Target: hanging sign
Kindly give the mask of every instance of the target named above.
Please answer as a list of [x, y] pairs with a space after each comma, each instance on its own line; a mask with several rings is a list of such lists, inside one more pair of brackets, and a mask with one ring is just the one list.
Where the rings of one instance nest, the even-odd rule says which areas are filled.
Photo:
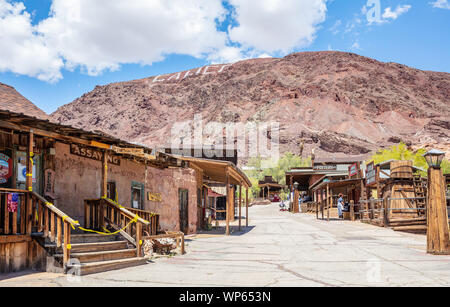
[[355, 163], [349, 167], [349, 176], [350, 178], [358, 174], [358, 163]]
[[376, 181], [376, 170], [374, 162], [371, 162], [371, 163], [367, 165], [366, 174], [366, 185], [371, 185], [375, 183]]
[[148, 192], [148, 200], [150, 201], [157, 202], [161, 202], [162, 200], [162, 198], [160, 193], [154, 193]]
[[12, 175], [13, 169], [12, 159], [7, 155], [3, 153], [0, 153], [0, 184], [5, 184], [8, 182]]
[[[93, 160], [102, 161], [103, 159], [103, 152], [99, 150], [97, 150], [79, 145], [77, 144], [71, 144], [70, 146], [70, 150], [71, 154], [86, 158], [93, 159]], [[119, 157], [108, 154], [108, 163], [115, 165], [120, 166], [120, 161]]]
[[318, 171], [322, 170], [327, 171], [333, 171], [337, 170], [337, 165], [314, 165], [313, 170], [318, 170]]
[[47, 196], [53, 199], [55, 199], [54, 192], [55, 173], [56, 172], [50, 169], [46, 169], [45, 172], [44, 192], [45, 196]]

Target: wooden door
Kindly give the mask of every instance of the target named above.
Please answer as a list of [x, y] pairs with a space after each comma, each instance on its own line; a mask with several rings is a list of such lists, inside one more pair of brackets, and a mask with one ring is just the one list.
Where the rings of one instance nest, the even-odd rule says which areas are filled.
[[179, 199], [180, 225], [180, 231], [184, 232], [186, 235], [188, 232], [188, 225], [189, 227], [188, 220], [188, 190], [184, 189], [179, 189]]

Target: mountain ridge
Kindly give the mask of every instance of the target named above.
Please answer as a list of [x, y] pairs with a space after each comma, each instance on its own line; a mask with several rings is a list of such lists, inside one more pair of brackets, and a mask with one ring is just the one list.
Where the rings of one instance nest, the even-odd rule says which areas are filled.
[[316, 149], [316, 155], [335, 157], [350, 155], [368, 154], [376, 150], [402, 141], [413, 147], [437, 147], [449, 152], [450, 146], [450, 101], [450, 73], [425, 71], [394, 63], [385, 63], [351, 53], [326, 51], [293, 53], [283, 58], [271, 58], [244, 60], [233, 64], [210, 65], [185, 71], [101, 86], [60, 108], [49, 116], [52, 120], [88, 130], [100, 130], [127, 140], [141, 143], [151, 146], [168, 146], [168, 136], [174, 123], [193, 119], [194, 115], [201, 114], [205, 123], [214, 121], [219, 122], [275, 121], [280, 123], [280, 142], [281, 152], [289, 151], [299, 153], [300, 144], [304, 143], [304, 154]]

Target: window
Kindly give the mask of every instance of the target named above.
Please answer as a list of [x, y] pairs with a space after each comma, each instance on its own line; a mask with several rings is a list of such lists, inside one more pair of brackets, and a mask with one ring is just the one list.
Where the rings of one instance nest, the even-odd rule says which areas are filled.
[[116, 183], [114, 182], [108, 182], [107, 185], [107, 198], [111, 199], [112, 200], [116, 201], [117, 193], [116, 187]]
[[144, 209], [144, 185], [141, 183], [132, 181], [131, 192], [131, 207], [135, 209]]

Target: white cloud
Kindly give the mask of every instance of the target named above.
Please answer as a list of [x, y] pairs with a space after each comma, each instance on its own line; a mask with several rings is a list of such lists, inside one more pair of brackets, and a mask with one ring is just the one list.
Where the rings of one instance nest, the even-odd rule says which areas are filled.
[[35, 77], [43, 81], [54, 82], [62, 77], [60, 70], [63, 66], [63, 62], [57, 55], [55, 51], [48, 47], [43, 37], [35, 33], [36, 29], [31, 24], [31, 19], [29, 14], [25, 10], [23, 3], [11, 3], [4, 0], [0, 0], [0, 72], [11, 71], [15, 73]]
[[54, 82], [62, 78], [62, 69], [74, 70], [78, 68], [90, 75], [97, 75], [106, 70], [118, 70], [121, 64], [134, 63], [148, 65], [163, 60], [168, 54], [184, 54], [214, 62], [234, 62], [251, 57], [268, 57], [276, 53], [280, 54], [289, 52], [296, 48], [302, 48], [312, 43], [320, 23], [325, 20], [327, 0], [228, 0], [235, 8], [233, 16], [239, 25], [229, 29], [229, 34], [218, 30], [217, 23], [223, 21], [228, 13], [220, 0], [125, 0], [103, 1], [81, 0], [52, 0], [50, 16], [34, 26], [22, 2], [13, 3], [9, 0], [0, 0], [0, 72], [8, 71], [41, 79], [50, 82]]
[[333, 26], [329, 29], [334, 35], [338, 34], [340, 32], [339, 27], [341, 26], [342, 22], [341, 20], [337, 20]]
[[229, 30], [231, 40], [240, 43], [245, 48], [252, 48], [270, 53], [282, 51], [284, 53], [288, 52], [295, 48], [301, 48], [309, 45], [313, 42], [319, 24], [325, 20], [327, 8], [326, 5], [326, 0], [260, 0], [256, 1], [250, 0], [228, 0], [235, 8], [235, 18], [239, 25]]
[[437, 8], [446, 9], [450, 9], [450, 2], [449, 4], [448, 0], [436, 0], [436, 1], [429, 3], [433, 5], [433, 7]]
[[411, 9], [411, 5], [398, 5], [394, 11], [392, 11], [391, 7], [387, 7], [384, 12], [382, 16], [383, 19], [391, 19], [395, 20], [401, 15], [407, 12]]
[[72, 68], [80, 66], [86, 69], [88, 74], [95, 75], [106, 69], [114, 70], [118, 68], [121, 63], [130, 63], [151, 64], [164, 58], [166, 54], [177, 53], [200, 57], [204, 54], [225, 46], [226, 34], [216, 31], [216, 24], [215, 19], [226, 13], [219, 0], [200, 0], [187, 1], [181, 0], [173, 0], [169, 1], [161, 0], [125, 0], [103, 1], [81, 0], [53, 0], [51, 16], [39, 24], [38, 29], [46, 39], [49, 45], [56, 49], [67, 62], [67, 67]]

